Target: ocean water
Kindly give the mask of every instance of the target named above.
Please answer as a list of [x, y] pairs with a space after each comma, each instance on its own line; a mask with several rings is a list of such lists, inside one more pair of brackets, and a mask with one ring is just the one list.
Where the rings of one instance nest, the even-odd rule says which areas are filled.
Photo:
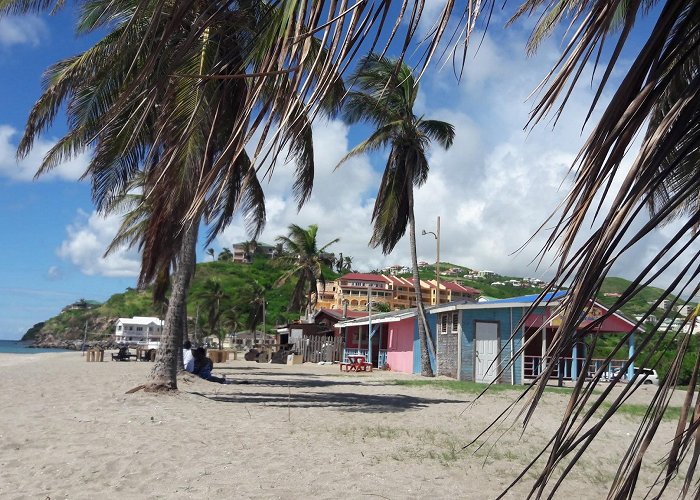
[[25, 354], [36, 354], [46, 352], [66, 352], [68, 351], [63, 349], [43, 348], [28, 348], [30, 344], [14, 340], [0, 340], [0, 353]]

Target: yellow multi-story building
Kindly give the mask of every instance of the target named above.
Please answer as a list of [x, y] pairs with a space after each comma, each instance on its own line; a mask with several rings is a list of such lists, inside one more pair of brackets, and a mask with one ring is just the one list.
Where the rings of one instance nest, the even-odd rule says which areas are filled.
[[[325, 308], [330, 309], [342, 309], [346, 303], [348, 308], [355, 311], [367, 309], [367, 302], [370, 292], [373, 303], [386, 303], [391, 310], [410, 308], [416, 305], [414, 286], [412, 279], [377, 274], [357, 273], [349, 273], [334, 281], [326, 283], [325, 289], [319, 286], [318, 293], [317, 309]], [[468, 299], [476, 300], [481, 291], [453, 282], [441, 282], [439, 293], [440, 303], [445, 303], [457, 300]], [[421, 280], [422, 303], [426, 305], [432, 305], [437, 304], [438, 291], [435, 280]]]

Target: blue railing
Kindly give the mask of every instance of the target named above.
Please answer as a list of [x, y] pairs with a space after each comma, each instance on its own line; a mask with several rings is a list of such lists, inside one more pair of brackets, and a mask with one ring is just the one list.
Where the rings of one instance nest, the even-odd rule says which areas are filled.
[[[558, 378], [560, 368], [562, 371], [562, 378], [566, 380], [574, 380], [574, 374], [578, 377], [584, 375], [589, 379], [603, 367], [603, 380], [607, 380], [611, 379], [615, 371], [622, 368], [626, 362], [625, 360], [610, 360], [606, 365], [606, 360], [602, 359], [592, 359], [587, 374], [576, 373], [573, 369], [573, 358], [560, 358], [551, 375], [552, 378]], [[524, 375], [526, 379], [534, 379], [541, 373], [545, 365], [552, 362], [550, 358], [543, 358], [540, 356], [524, 356]], [[583, 364], [584, 358], [576, 358], [576, 362]]]

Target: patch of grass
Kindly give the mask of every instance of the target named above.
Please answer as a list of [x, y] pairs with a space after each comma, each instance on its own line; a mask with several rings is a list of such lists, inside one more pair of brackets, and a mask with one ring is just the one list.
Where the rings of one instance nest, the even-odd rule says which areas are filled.
[[[631, 404], [624, 404], [618, 408], [616, 414], [625, 416], [631, 418], [639, 419], [643, 418], [647, 411], [648, 407], [647, 405], [639, 404]], [[668, 406], [663, 415], [662, 420], [667, 421], [671, 421], [678, 420], [681, 411], [681, 407]], [[605, 402], [600, 406], [600, 412], [607, 412], [611, 407], [611, 403]]]
[[[476, 383], [467, 381], [449, 380], [394, 380], [390, 382], [395, 385], [413, 387], [425, 387], [445, 389], [453, 392], [475, 394], [481, 393], [487, 386], [487, 384]], [[517, 389], [512, 386], [500, 385], [494, 385], [488, 390], [495, 392], [515, 391]]]
[[408, 433], [408, 431], [404, 429], [389, 426], [377, 425], [378, 426], [363, 428], [363, 437], [369, 438], [396, 439]]
[[[395, 385], [413, 387], [427, 387], [444, 389], [452, 392], [461, 393], [473, 394], [477, 395], [487, 388], [487, 384], [466, 381], [450, 380], [395, 380], [390, 382]], [[514, 386], [502, 384], [494, 384], [487, 390], [492, 393], [515, 392], [521, 392], [526, 386]], [[546, 387], [545, 392], [570, 394], [573, 389], [565, 387]]]

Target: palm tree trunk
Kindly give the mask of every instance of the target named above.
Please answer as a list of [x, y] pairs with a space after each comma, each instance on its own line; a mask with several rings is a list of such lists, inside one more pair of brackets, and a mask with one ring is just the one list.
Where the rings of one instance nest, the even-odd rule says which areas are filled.
[[155, 364], [151, 372], [149, 383], [144, 387], [148, 390], [177, 390], [178, 359], [181, 359], [181, 353], [186, 323], [186, 307], [188, 290], [196, 262], [196, 246], [198, 234], [199, 220], [197, 219], [185, 228], [178, 255], [178, 264], [174, 273], [172, 287], [165, 318], [161, 341], [156, 357]]
[[[427, 377], [434, 377], [432, 366], [430, 360], [429, 341], [432, 348], [432, 339], [429, 326], [426, 319], [422, 301], [422, 295], [418, 270], [416, 243], [415, 224], [413, 205], [413, 194], [412, 189], [409, 190], [409, 235], [413, 274], [414, 287], [416, 298], [418, 331], [420, 343], [421, 355], [421, 375]], [[434, 354], [434, 347], [432, 351]]]

